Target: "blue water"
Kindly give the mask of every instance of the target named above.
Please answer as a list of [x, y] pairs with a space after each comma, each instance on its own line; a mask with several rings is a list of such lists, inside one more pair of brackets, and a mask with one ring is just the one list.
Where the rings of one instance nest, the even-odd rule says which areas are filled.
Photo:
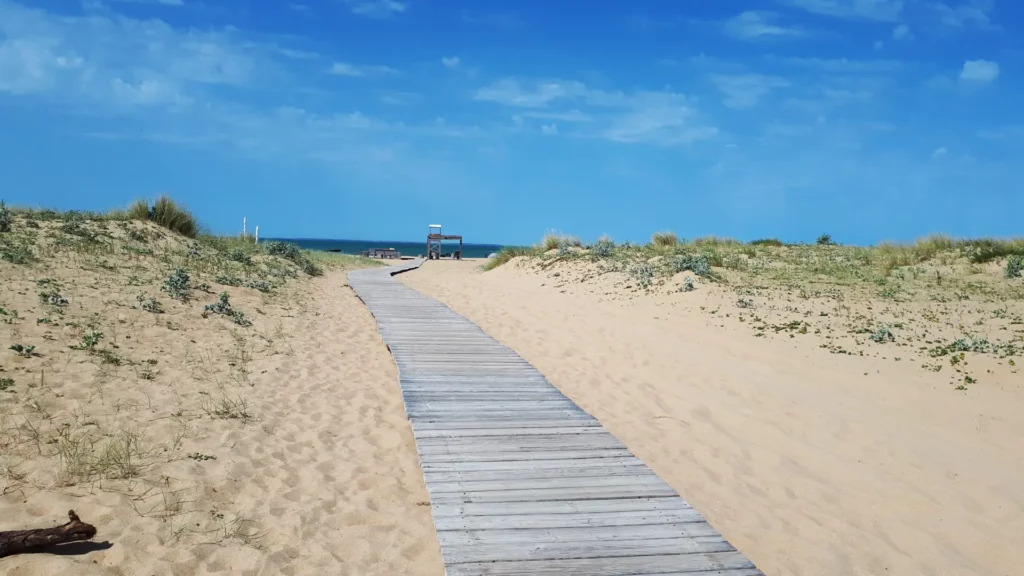
[[[393, 248], [397, 250], [404, 256], [426, 256], [426, 242], [376, 241], [333, 239], [298, 239], [267, 239], [268, 241], [277, 240], [294, 243], [304, 249], [325, 251], [329, 250], [340, 251], [341, 253], [357, 255], [363, 251], [375, 248]], [[502, 245], [480, 244], [474, 244], [464, 243], [462, 257], [467, 258], [483, 258], [502, 249]], [[448, 253], [458, 250], [458, 242], [444, 242], [443, 252]]]

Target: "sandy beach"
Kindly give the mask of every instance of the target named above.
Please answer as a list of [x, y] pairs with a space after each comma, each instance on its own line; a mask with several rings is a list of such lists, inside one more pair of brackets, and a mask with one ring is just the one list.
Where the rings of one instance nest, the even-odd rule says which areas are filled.
[[[814, 323], [811, 331], [751, 331], [749, 317], [784, 317], [790, 304], [783, 293], [760, 291], [754, 312], [737, 309], [735, 288], [702, 283], [692, 293], [676, 290], [683, 278], [671, 278], [662, 289], [638, 294], [621, 274], [598, 275], [585, 265], [571, 262], [540, 266], [523, 257], [489, 272], [480, 271], [480, 261], [432, 262], [398, 277], [402, 282], [442, 301], [518, 352], [643, 459], [760, 568], [769, 575], [866, 574], [1011, 575], [1024, 563], [1024, 460], [1023, 379], [1009, 359], [966, 356], [980, 383], [960, 390], [951, 385], [949, 365], [941, 372], [923, 369], [912, 348], [865, 347], [866, 354], [840, 354], [822, 345], [840, 318], [805, 314]], [[884, 308], [877, 303], [846, 300], [850, 318]], [[1019, 301], [991, 305], [1010, 306], [1010, 317], [1019, 312]], [[957, 321], [974, 320], [964, 306]], [[971, 302], [971, 308], [987, 313], [986, 304]]]
[[[60, 574], [382, 574], [436, 575], [444, 573], [411, 431], [403, 410], [396, 369], [368, 311], [346, 285], [346, 266], [328, 268], [323, 276], [309, 277], [284, 260], [253, 253], [252, 259], [194, 244], [146, 222], [84, 222], [74, 226], [17, 218], [14, 231], [5, 236], [4, 251], [22, 241], [29, 243], [32, 261], [19, 264], [0, 260], [0, 428], [0, 531], [54, 526], [66, 521], [69, 508], [99, 530], [94, 542], [66, 545], [58, 554], [26, 554], [0, 559], [0, 573], [13, 576]], [[178, 265], [192, 272], [186, 300], [173, 299], [160, 286]], [[231, 309], [242, 313], [251, 325], [236, 324], [230, 314], [200, 314], [223, 291], [229, 293]], [[217, 284], [227, 274], [237, 274], [249, 287]], [[22, 355], [8, 348], [17, 344], [36, 347]]]

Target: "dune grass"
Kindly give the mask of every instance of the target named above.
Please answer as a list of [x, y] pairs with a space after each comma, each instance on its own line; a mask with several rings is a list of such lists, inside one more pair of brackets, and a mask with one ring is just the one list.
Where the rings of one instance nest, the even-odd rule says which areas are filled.
[[667, 248], [677, 245], [679, 241], [675, 233], [670, 231], [661, 231], [653, 234], [651, 238], [651, 245], [656, 247]]
[[579, 237], [565, 234], [554, 230], [551, 230], [545, 234], [538, 247], [543, 251], [556, 250], [560, 248], [577, 247], [582, 247]]
[[191, 212], [167, 196], [160, 196], [150, 205], [146, 200], [137, 200], [130, 205], [126, 213], [127, 218], [138, 220], [149, 220], [169, 230], [190, 238], [196, 238], [200, 232], [199, 222]]

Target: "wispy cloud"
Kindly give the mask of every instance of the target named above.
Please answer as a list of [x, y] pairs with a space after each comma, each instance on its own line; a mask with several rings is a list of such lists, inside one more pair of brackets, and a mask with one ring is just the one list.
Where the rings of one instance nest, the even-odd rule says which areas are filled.
[[883, 21], [895, 21], [899, 19], [905, 5], [904, 0], [780, 0], [782, 4], [801, 9], [820, 15], [846, 19], [861, 19]]
[[768, 94], [774, 89], [788, 87], [790, 82], [781, 77], [758, 74], [742, 74], [738, 75], [716, 75], [711, 78], [717, 87], [725, 96], [723, 103], [730, 108], [745, 108], [757, 105], [760, 99]]
[[398, 75], [398, 70], [387, 66], [379, 65], [359, 65], [341, 62], [334, 62], [327, 72], [334, 75], [356, 77]]
[[737, 39], [750, 40], [767, 37], [785, 37], [800, 36], [805, 33], [799, 28], [782, 26], [776, 23], [778, 16], [775, 12], [746, 11], [724, 22], [723, 30], [727, 35]]
[[441, 61], [444, 66], [448, 68], [457, 68], [460, 64], [460, 58], [456, 56], [450, 57], [442, 57]]
[[960, 5], [952, 6], [945, 3], [937, 3], [933, 7], [937, 14], [941, 23], [947, 26], [960, 28], [971, 26], [983, 29], [995, 28], [990, 19], [989, 14], [992, 10], [993, 6], [992, 2], [987, 0], [974, 0]]
[[375, 18], [387, 18], [405, 12], [409, 4], [392, 0], [343, 0], [354, 14]]
[[900, 40], [910, 38], [910, 29], [906, 24], [901, 24], [896, 26], [893, 30], [891, 35], [894, 40]]
[[[683, 95], [670, 92], [643, 91], [631, 93], [594, 89], [579, 81], [563, 80], [524, 80], [507, 78], [495, 82], [476, 91], [474, 97], [478, 100], [492, 102], [516, 109], [542, 109], [519, 112], [513, 116], [520, 122], [525, 118], [574, 122], [581, 128], [572, 132], [558, 131], [569, 136], [600, 138], [623, 143], [643, 143], [667, 146], [685, 144], [713, 137], [718, 133], [717, 128], [707, 125]], [[581, 104], [590, 108], [584, 112], [578, 108]], [[576, 106], [572, 108], [559, 108], [567, 104]]]
[[995, 81], [1000, 76], [1000, 67], [998, 63], [985, 60], [969, 60], [964, 63], [960, 76], [961, 81], [980, 83], [987, 83]]

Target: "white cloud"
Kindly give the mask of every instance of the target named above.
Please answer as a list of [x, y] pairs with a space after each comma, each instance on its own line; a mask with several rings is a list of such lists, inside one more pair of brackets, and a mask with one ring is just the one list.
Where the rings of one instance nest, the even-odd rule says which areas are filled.
[[448, 68], [457, 68], [460, 64], [460, 58], [456, 56], [451, 57], [442, 57], [441, 61], [444, 66]]
[[861, 19], [883, 21], [894, 21], [898, 20], [905, 4], [904, 0], [779, 0], [784, 4], [820, 15], [846, 19]]
[[910, 37], [910, 30], [908, 26], [904, 24], [900, 24], [893, 29], [892, 34], [892, 38], [896, 40], [906, 39]]
[[[558, 133], [580, 137], [600, 138], [625, 143], [644, 143], [665, 146], [680, 145], [714, 137], [718, 132], [717, 128], [705, 125], [696, 111], [683, 95], [665, 91], [611, 92], [590, 88], [578, 81], [556, 80], [541, 80], [525, 81], [511, 78], [497, 81], [475, 92], [476, 100], [493, 102], [514, 108], [541, 109], [524, 111], [513, 116], [514, 122], [520, 126], [527, 119], [559, 120], [576, 124], [574, 131]], [[557, 109], [567, 103], [573, 103], [576, 107], [568, 109]], [[581, 104], [590, 107], [585, 113], [577, 108]]]
[[407, 8], [408, 4], [392, 0], [344, 0], [354, 14], [375, 18], [386, 18], [398, 14], [404, 13]]
[[948, 150], [944, 147], [939, 147], [932, 152], [932, 157], [934, 158], [938, 158], [944, 156], [948, 153]]
[[594, 119], [589, 115], [585, 114], [578, 110], [575, 109], [562, 112], [551, 112], [529, 111], [517, 115], [525, 118], [530, 118], [546, 120], [553, 120], [573, 123], [590, 122]]
[[961, 81], [982, 82], [986, 83], [996, 80], [1000, 73], [1000, 68], [998, 63], [985, 60], [967, 60], [964, 65], [960, 75]]
[[546, 135], [558, 135], [558, 129], [556, 124], [549, 124], [547, 125], [541, 125], [541, 132]]
[[585, 91], [585, 86], [577, 82], [553, 81], [541, 82], [532, 87], [526, 87], [518, 79], [502, 79], [476, 91], [474, 98], [477, 100], [494, 102], [508, 106], [527, 108], [545, 107], [551, 102], [558, 99], [576, 97]]
[[754, 74], [741, 74], [739, 75], [716, 75], [711, 78], [718, 89], [725, 95], [724, 104], [731, 108], [742, 108], [754, 106], [765, 96], [774, 89], [787, 87], [791, 84], [782, 77]]
[[933, 6], [941, 23], [948, 26], [955, 27], [975, 26], [982, 29], [987, 29], [996, 27], [990, 21], [989, 13], [992, 9], [992, 2], [985, 0], [975, 0], [956, 6], [950, 6], [944, 3], [938, 3]]
[[795, 66], [818, 69], [823, 71], [841, 73], [869, 73], [867, 74], [894, 72], [901, 70], [904, 66], [903, 62], [892, 60], [851, 60], [844, 58], [791, 57], [782, 58], [770, 56], [765, 60]]
[[398, 71], [388, 66], [376, 65], [357, 65], [349, 63], [339, 62], [335, 62], [328, 70], [329, 74], [344, 76], [360, 77], [371, 76], [375, 76], [396, 75]]
[[750, 40], [765, 37], [798, 36], [804, 34], [801, 29], [785, 27], [775, 24], [778, 15], [773, 12], [746, 11], [726, 21], [723, 26], [724, 33], [737, 39]]

